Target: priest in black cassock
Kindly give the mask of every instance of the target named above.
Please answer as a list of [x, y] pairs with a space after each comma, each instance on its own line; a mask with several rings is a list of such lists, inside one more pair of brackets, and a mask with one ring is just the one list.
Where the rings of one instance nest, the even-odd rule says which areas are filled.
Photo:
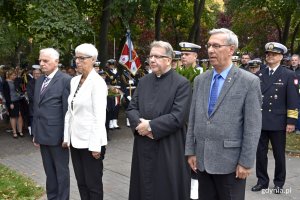
[[169, 43], [161, 41], [154, 41], [150, 47], [149, 63], [153, 73], [146, 75], [141, 79], [128, 108], [127, 113], [134, 135], [134, 141], [129, 194], [129, 200], [188, 200], [190, 192], [190, 173], [184, 153], [184, 149], [186, 133], [186, 124], [188, 117], [189, 106], [191, 94], [190, 82], [171, 68], [171, 63], [173, 55], [173, 51], [172, 47]]

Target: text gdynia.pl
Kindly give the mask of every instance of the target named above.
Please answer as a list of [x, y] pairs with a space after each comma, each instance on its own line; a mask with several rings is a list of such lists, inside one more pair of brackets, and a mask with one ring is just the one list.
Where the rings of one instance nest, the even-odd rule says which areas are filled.
[[[262, 189], [261, 192], [263, 194], [273, 194], [278, 192], [276, 189], [270, 188], [266, 188], [268, 189]], [[292, 190], [291, 188], [292, 187], [288, 188], [279, 189], [279, 191], [281, 194], [291, 194]]]

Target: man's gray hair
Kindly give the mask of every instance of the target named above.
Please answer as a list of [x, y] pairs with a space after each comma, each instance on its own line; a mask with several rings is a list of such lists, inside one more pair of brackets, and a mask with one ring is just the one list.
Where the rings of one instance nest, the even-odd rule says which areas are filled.
[[45, 53], [49, 55], [51, 56], [49, 57], [51, 57], [56, 60], [56, 59], [59, 60], [59, 56], [60, 56], [58, 52], [58, 51], [53, 48], [45, 48], [40, 50], [40, 54], [44, 54]]
[[154, 48], [152, 47], [157, 47], [164, 48], [166, 53], [165, 52], [166, 56], [167, 56], [171, 58], [175, 57], [174, 56], [173, 49], [170, 43], [163, 41], [153, 41], [150, 46], [150, 49]]
[[93, 58], [97, 59], [98, 54], [98, 50], [96, 48], [93, 44], [83, 43], [85, 44], [82, 44], [76, 47], [75, 49], [75, 53], [81, 53], [88, 56], [92, 56]]
[[210, 35], [217, 34], [226, 34], [227, 40], [227, 44], [232, 45], [234, 45], [236, 50], [238, 47], [238, 38], [236, 34], [230, 30], [225, 28], [221, 28], [219, 29], [213, 29], [210, 31], [209, 32]]
[[299, 60], [300, 58], [299, 54], [294, 54], [290, 57], [292, 58], [293, 57], [297, 57]]

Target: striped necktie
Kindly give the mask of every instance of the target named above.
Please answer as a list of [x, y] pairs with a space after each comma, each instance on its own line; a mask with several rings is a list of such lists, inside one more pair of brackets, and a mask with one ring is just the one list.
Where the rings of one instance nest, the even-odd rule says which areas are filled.
[[47, 77], [45, 77], [45, 78], [42, 85], [40, 93], [41, 95], [43, 93], [50, 82], [51, 79]]

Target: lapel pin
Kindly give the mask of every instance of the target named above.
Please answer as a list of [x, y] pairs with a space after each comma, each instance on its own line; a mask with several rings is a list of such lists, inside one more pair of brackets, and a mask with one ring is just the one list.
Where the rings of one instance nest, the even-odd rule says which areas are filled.
[[228, 80], [229, 83], [231, 81], [231, 77], [229, 77]]

